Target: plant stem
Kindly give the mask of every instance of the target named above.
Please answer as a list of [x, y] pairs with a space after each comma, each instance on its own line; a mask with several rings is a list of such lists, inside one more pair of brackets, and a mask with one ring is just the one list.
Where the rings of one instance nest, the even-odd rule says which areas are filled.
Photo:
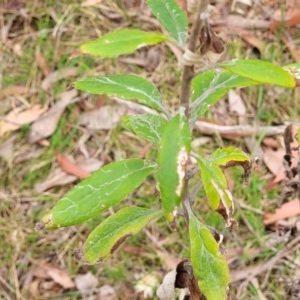
[[[185, 114], [188, 120], [190, 115], [189, 111], [189, 107], [191, 91], [191, 84], [194, 74], [194, 66], [190, 66], [184, 65], [181, 86], [181, 91], [180, 106], [185, 107]], [[189, 41], [187, 46], [188, 50], [190, 50], [193, 54], [195, 51], [197, 46], [197, 42], [200, 35], [201, 30], [203, 26], [203, 21], [200, 17], [201, 13], [207, 10], [206, 9], [208, 4], [207, 0], [203, 1], [203, 0], [199, 4], [198, 9], [196, 12], [195, 17]]]

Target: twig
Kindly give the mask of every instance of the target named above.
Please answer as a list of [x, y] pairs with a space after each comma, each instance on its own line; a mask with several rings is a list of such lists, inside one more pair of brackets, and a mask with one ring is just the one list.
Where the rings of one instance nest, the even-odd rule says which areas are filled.
[[[185, 113], [188, 119], [189, 117], [189, 104], [191, 92], [191, 85], [192, 79], [194, 75], [193, 66], [184, 65], [183, 70], [183, 72], [181, 84], [181, 91], [180, 106], [185, 107]], [[192, 29], [189, 41], [188, 46], [187, 45], [188, 50], [194, 53], [196, 49], [197, 43], [201, 30], [203, 26], [203, 21], [200, 17], [200, 14], [206, 11], [207, 6], [209, 1], [205, 0], [207, 1], [202, 1], [199, 3], [198, 8], [195, 14], [195, 18]]]
[[195, 71], [193, 77], [194, 77], [204, 72], [212, 69], [220, 67], [219, 66], [219, 64], [217, 63], [213, 64], [211, 64], [203, 67], [196, 70]]

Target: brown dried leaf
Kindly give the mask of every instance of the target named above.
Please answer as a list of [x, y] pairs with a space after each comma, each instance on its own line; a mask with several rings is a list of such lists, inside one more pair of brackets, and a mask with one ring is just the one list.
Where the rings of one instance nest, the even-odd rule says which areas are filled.
[[13, 155], [14, 141], [16, 138], [16, 136], [13, 136], [6, 141], [0, 145], [0, 157], [4, 158], [7, 162], [11, 162]]
[[102, 0], [87, 0], [83, 2], [82, 2], [81, 6], [83, 7], [87, 7], [94, 6], [102, 2]]
[[0, 121], [0, 136], [3, 136], [6, 132], [13, 131], [19, 129], [22, 125], [31, 123], [37, 119], [45, 110], [41, 105], [37, 104], [38, 105], [35, 105], [31, 108], [27, 110], [23, 111], [22, 110], [21, 108], [17, 108], [13, 110], [6, 116], [4, 120]]
[[123, 106], [120, 105], [116, 106], [111, 106], [105, 105], [107, 106], [103, 106], [96, 110], [83, 113], [80, 118], [80, 125], [83, 125], [90, 129], [97, 130], [107, 130], [115, 128], [120, 121], [123, 116], [128, 113], [128, 109]]
[[271, 32], [275, 32], [283, 23], [284, 25], [284, 26], [288, 28], [293, 27], [299, 24], [300, 22], [300, 11], [299, 9], [295, 9], [287, 11], [284, 16], [283, 14], [282, 16], [282, 11], [280, 8], [279, 10], [275, 12], [273, 17], [274, 19], [271, 23], [270, 28]]
[[14, 95], [22, 95], [26, 94], [27, 90], [27, 88], [23, 85], [14, 85], [16, 86], [11, 86], [1, 91], [0, 92], [0, 98], [9, 96]]
[[50, 264], [39, 264], [38, 266], [37, 264], [33, 270], [33, 275], [40, 278], [50, 278], [55, 282], [62, 286], [65, 289], [74, 287], [75, 285], [73, 281], [71, 280], [70, 276], [67, 271], [68, 270], [58, 268], [53, 266]]
[[60, 80], [64, 79], [68, 77], [76, 76], [78, 73], [78, 68], [76, 67], [72, 67], [70, 68], [66, 68], [55, 71], [51, 73], [46, 77], [44, 79], [41, 84], [41, 88], [45, 90], [47, 90], [51, 88], [53, 84]]
[[252, 266], [246, 267], [242, 269], [238, 270], [233, 270], [230, 272], [231, 278], [231, 283], [233, 283], [246, 279], [252, 274], [253, 274], [262, 267], [259, 265], [257, 266]]
[[242, 33], [241, 36], [242, 39], [251, 46], [258, 49], [260, 53], [262, 53], [265, 47], [263, 40], [256, 36], [252, 34], [246, 33]]
[[50, 136], [55, 130], [57, 126], [61, 116], [65, 109], [73, 100], [73, 98], [77, 96], [77, 90], [74, 89], [69, 91], [62, 93], [60, 102], [59, 101], [40, 118], [31, 126], [30, 131], [28, 137], [28, 143], [34, 143], [40, 140]]
[[293, 200], [288, 202], [282, 205], [280, 208], [276, 209], [275, 213], [273, 214], [266, 213], [264, 216], [263, 220], [263, 224], [268, 225], [277, 221], [296, 216], [300, 214], [300, 203], [299, 199], [295, 199]]
[[67, 158], [66, 156], [62, 155], [58, 155], [57, 157], [57, 161], [59, 164], [62, 170], [69, 174], [74, 175], [81, 179], [87, 178], [91, 173], [88, 172], [84, 170]]
[[[52, 172], [44, 182], [40, 182], [35, 185], [34, 189], [38, 192], [40, 193], [45, 191], [53, 187], [58, 186], [62, 186], [73, 182], [77, 180], [77, 177], [73, 175], [69, 175], [62, 170], [62, 169], [58, 167]], [[102, 162], [96, 159], [92, 158], [83, 163], [78, 164], [78, 166], [87, 172], [93, 172], [99, 169], [103, 164]]]
[[97, 287], [99, 283], [97, 278], [90, 272], [87, 273], [83, 275], [81, 274], [75, 276], [75, 283], [76, 287], [81, 294], [84, 295], [91, 293]]

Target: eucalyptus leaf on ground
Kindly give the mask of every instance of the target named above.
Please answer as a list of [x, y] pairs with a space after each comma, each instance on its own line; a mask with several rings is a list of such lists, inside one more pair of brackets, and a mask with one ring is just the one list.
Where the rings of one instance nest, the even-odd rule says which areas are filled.
[[167, 218], [170, 222], [173, 219], [177, 212], [177, 208], [180, 203], [184, 184], [184, 180], [186, 172], [186, 166], [189, 158], [189, 154], [191, 147], [191, 138], [188, 124], [186, 118], [183, 113], [179, 113], [166, 125], [161, 140], [161, 144], [158, 155], [158, 167], [157, 176], [162, 204]]
[[188, 27], [188, 19], [186, 14], [178, 5], [175, 0], [147, 0], [147, 5], [151, 8], [152, 12], [169, 33], [182, 47], [185, 47]]
[[109, 258], [120, 245], [143, 228], [149, 221], [163, 215], [163, 211], [152, 210], [138, 207], [128, 207], [120, 210], [115, 214], [106, 219], [95, 229], [94, 229], [85, 242], [83, 250], [83, 260], [88, 263], [92, 264]]
[[258, 82], [262, 84], [268, 84], [280, 86], [288, 88], [294, 88], [296, 84], [294, 77], [288, 72], [279, 66], [276, 65], [269, 62], [258, 60], [253, 60], [233, 59], [235, 60], [228, 61], [220, 64], [222, 68], [230, 71], [231, 72]]
[[81, 47], [82, 52], [96, 56], [107, 57], [116, 57], [123, 54], [130, 53], [134, 52], [135, 50], [148, 45], [154, 45], [162, 42], [169, 39], [161, 33], [155, 32], [147, 32], [139, 30], [131, 29], [123, 29], [110, 33], [106, 34], [94, 41], [85, 43]]
[[226, 289], [230, 282], [230, 278], [228, 266], [225, 258], [219, 250], [219, 246], [210, 231], [196, 218], [191, 210], [189, 212], [189, 230], [191, 258], [194, 276], [198, 279], [198, 284], [201, 292], [203, 293], [207, 300], [227, 300], [227, 293]]
[[139, 102], [157, 110], [161, 111], [165, 111], [161, 95], [155, 86], [145, 79], [139, 76], [135, 75], [118, 74], [114, 75], [101, 76], [83, 79], [75, 82], [74, 85], [77, 89], [94, 94], [101, 94], [116, 95], [126, 100], [130, 100], [135, 99]]
[[[128, 159], [109, 164], [105, 166], [80, 183], [71, 190], [61, 199], [58, 202], [49, 213], [44, 216], [42, 220], [46, 228], [51, 228], [64, 227], [78, 224], [93, 217], [106, 210], [110, 207], [117, 204], [125, 197], [141, 184], [144, 180], [156, 167], [155, 163], [138, 159]], [[43, 227], [43, 224], [38, 223], [38, 228]]]
[[125, 116], [122, 119], [125, 124], [139, 136], [142, 137], [157, 146], [160, 144], [161, 137], [162, 135], [167, 122], [164, 118], [155, 115], [149, 114], [141, 114], [137, 115]]

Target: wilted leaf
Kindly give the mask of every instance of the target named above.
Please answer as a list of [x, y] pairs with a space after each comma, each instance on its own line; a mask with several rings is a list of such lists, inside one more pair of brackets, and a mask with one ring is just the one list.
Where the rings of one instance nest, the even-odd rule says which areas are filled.
[[209, 160], [213, 162], [215, 164], [224, 168], [239, 166], [240, 166], [244, 169], [245, 179], [246, 183], [251, 172], [252, 164], [250, 157], [240, 149], [231, 147], [228, 147], [226, 148], [217, 149], [209, 158]]
[[70, 68], [66, 68], [55, 71], [51, 73], [46, 77], [44, 79], [41, 84], [41, 88], [45, 90], [47, 90], [51, 88], [53, 84], [60, 80], [64, 79], [68, 77], [76, 76], [78, 73], [78, 68], [76, 67], [72, 67]]
[[[105, 166], [80, 183], [71, 190], [61, 199], [58, 202], [50, 212], [43, 217], [42, 221], [47, 228], [65, 227], [77, 224], [89, 219], [106, 210], [110, 207], [118, 203], [131, 192], [141, 184], [144, 180], [156, 167], [155, 163], [150, 162], [139, 159], [126, 159], [128, 160], [117, 161]], [[39, 228], [44, 227], [40, 223]]]
[[69, 174], [74, 175], [81, 179], [87, 178], [87, 177], [91, 175], [91, 173], [86, 171], [70, 160], [65, 156], [63, 155], [58, 155], [57, 157], [57, 161], [59, 164], [62, 170]]
[[212, 105], [216, 103], [228, 92], [230, 88], [247, 86], [251, 86], [259, 84], [259, 82], [237, 75], [225, 70], [216, 69], [207, 71], [198, 75], [193, 79], [192, 84], [193, 93], [191, 97], [192, 105], [191, 103], [192, 113], [192, 120], [196, 121], [198, 117], [204, 114], [208, 109]]
[[65, 289], [72, 288], [76, 285], [74, 283], [71, 279], [69, 274], [67, 270], [61, 269], [51, 265], [52, 264], [39, 264], [34, 267], [33, 271], [33, 275], [37, 277], [46, 278], [50, 278], [54, 281], [60, 285]]
[[299, 199], [295, 199], [293, 200], [283, 204], [280, 208], [276, 209], [275, 213], [271, 214], [272, 213], [265, 213], [264, 215], [263, 222], [266, 226], [267, 225], [271, 224], [277, 221], [293, 217], [299, 215], [300, 215], [300, 203]]
[[189, 232], [191, 255], [191, 259], [194, 275], [198, 280], [198, 284], [201, 292], [203, 293], [207, 300], [227, 300], [227, 288], [230, 282], [230, 278], [228, 266], [224, 257], [219, 250], [219, 246], [212, 234], [194, 215], [190, 209], [189, 214]]
[[84, 245], [83, 252], [83, 260], [88, 263], [93, 264], [98, 261], [102, 261], [109, 258], [122, 243], [142, 229], [151, 219], [164, 215], [162, 211], [152, 210], [136, 207], [128, 207], [120, 210], [115, 214], [107, 218], [97, 227], [92, 232], [88, 237]]
[[172, 0], [147, 0], [147, 5], [151, 8], [152, 12], [173, 38], [183, 47], [185, 48], [188, 25], [188, 21], [186, 13], [177, 5], [176, 1]]
[[157, 297], [160, 299], [172, 299], [176, 297], [175, 286], [175, 281], [177, 273], [176, 270], [174, 270], [169, 272], [164, 276], [162, 284], [158, 287], [157, 292]]
[[222, 63], [221, 62], [221, 67], [233, 73], [250, 79], [256, 81], [260, 83], [268, 84], [280, 86], [288, 88], [294, 88], [296, 84], [294, 78], [286, 71], [282, 68], [269, 62], [258, 60], [249, 60], [236, 59]]
[[225, 177], [220, 167], [210, 161], [203, 158], [204, 157], [197, 156], [197, 161], [200, 168], [200, 173], [206, 195], [212, 208], [221, 214], [225, 221], [227, 227], [234, 227], [236, 223], [232, 218], [233, 212], [233, 203], [232, 196], [230, 192], [227, 187], [227, 182]]
[[90, 272], [89, 272], [85, 274], [79, 274], [75, 276], [75, 283], [76, 287], [80, 293], [84, 296], [93, 292], [97, 287], [99, 283], [97, 278]]
[[[78, 177], [74, 175], [70, 175], [65, 172], [60, 168], [56, 168], [48, 177], [45, 181], [37, 183], [34, 187], [35, 191], [41, 193], [53, 187], [58, 186], [63, 186], [71, 183], [77, 181]], [[78, 166], [87, 172], [93, 172], [99, 169], [103, 164], [102, 162], [97, 159], [93, 158], [89, 158], [86, 162], [78, 164]]]
[[95, 77], [85, 79], [75, 82], [74, 85], [77, 89], [94, 94], [101, 94], [116, 95], [124, 99], [129, 100], [135, 99], [139, 102], [153, 108], [163, 111], [165, 110], [162, 99], [161, 95], [155, 86], [145, 79], [139, 76], [133, 75], [124, 75], [119, 74], [115, 75], [111, 75]]
[[80, 118], [79, 123], [89, 129], [98, 130], [109, 130], [115, 128], [118, 124], [123, 116], [127, 114], [128, 110], [125, 106], [117, 105], [118, 106], [113, 106], [105, 105], [95, 110], [86, 112], [81, 114]]
[[61, 96], [61, 100], [59, 101], [44, 114], [31, 126], [30, 131], [28, 137], [28, 143], [34, 143], [38, 141], [51, 135], [55, 130], [57, 126], [61, 116], [67, 106], [72, 102], [73, 98], [77, 96], [77, 91], [75, 89], [65, 92]]
[[148, 45], [152, 45], [160, 43], [168, 39], [167, 37], [160, 33], [152, 32], [145, 32], [140, 30], [128, 29], [123, 29], [110, 33], [106, 34], [94, 41], [85, 43], [81, 47], [82, 52], [96, 56], [107, 57], [115, 57], [123, 54], [130, 53], [134, 52], [135, 50]]
[[13, 131], [19, 129], [22, 125], [31, 123], [37, 119], [39, 118], [39, 116], [46, 110], [41, 105], [37, 104], [38, 105], [35, 105], [31, 108], [27, 110], [23, 111], [22, 110], [21, 108], [17, 108], [11, 111], [4, 119], [0, 121], [0, 136], [3, 136], [6, 132]]
[[158, 164], [159, 168], [157, 172], [157, 176], [162, 204], [167, 218], [170, 222], [176, 216], [177, 208], [181, 202], [181, 198], [184, 185], [184, 181], [186, 173], [186, 168], [189, 158], [189, 154], [191, 147], [191, 138], [188, 123], [183, 113], [179, 113], [166, 125], [161, 140], [161, 144], [158, 155]]
[[160, 144], [161, 137], [162, 135], [167, 122], [164, 118], [155, 115], [149, 114], [138, 114], [140, 115], [136, 115], [126, 116], [122, 119], [125, 124], [139, 136], [140, 136], [157, 146]]

